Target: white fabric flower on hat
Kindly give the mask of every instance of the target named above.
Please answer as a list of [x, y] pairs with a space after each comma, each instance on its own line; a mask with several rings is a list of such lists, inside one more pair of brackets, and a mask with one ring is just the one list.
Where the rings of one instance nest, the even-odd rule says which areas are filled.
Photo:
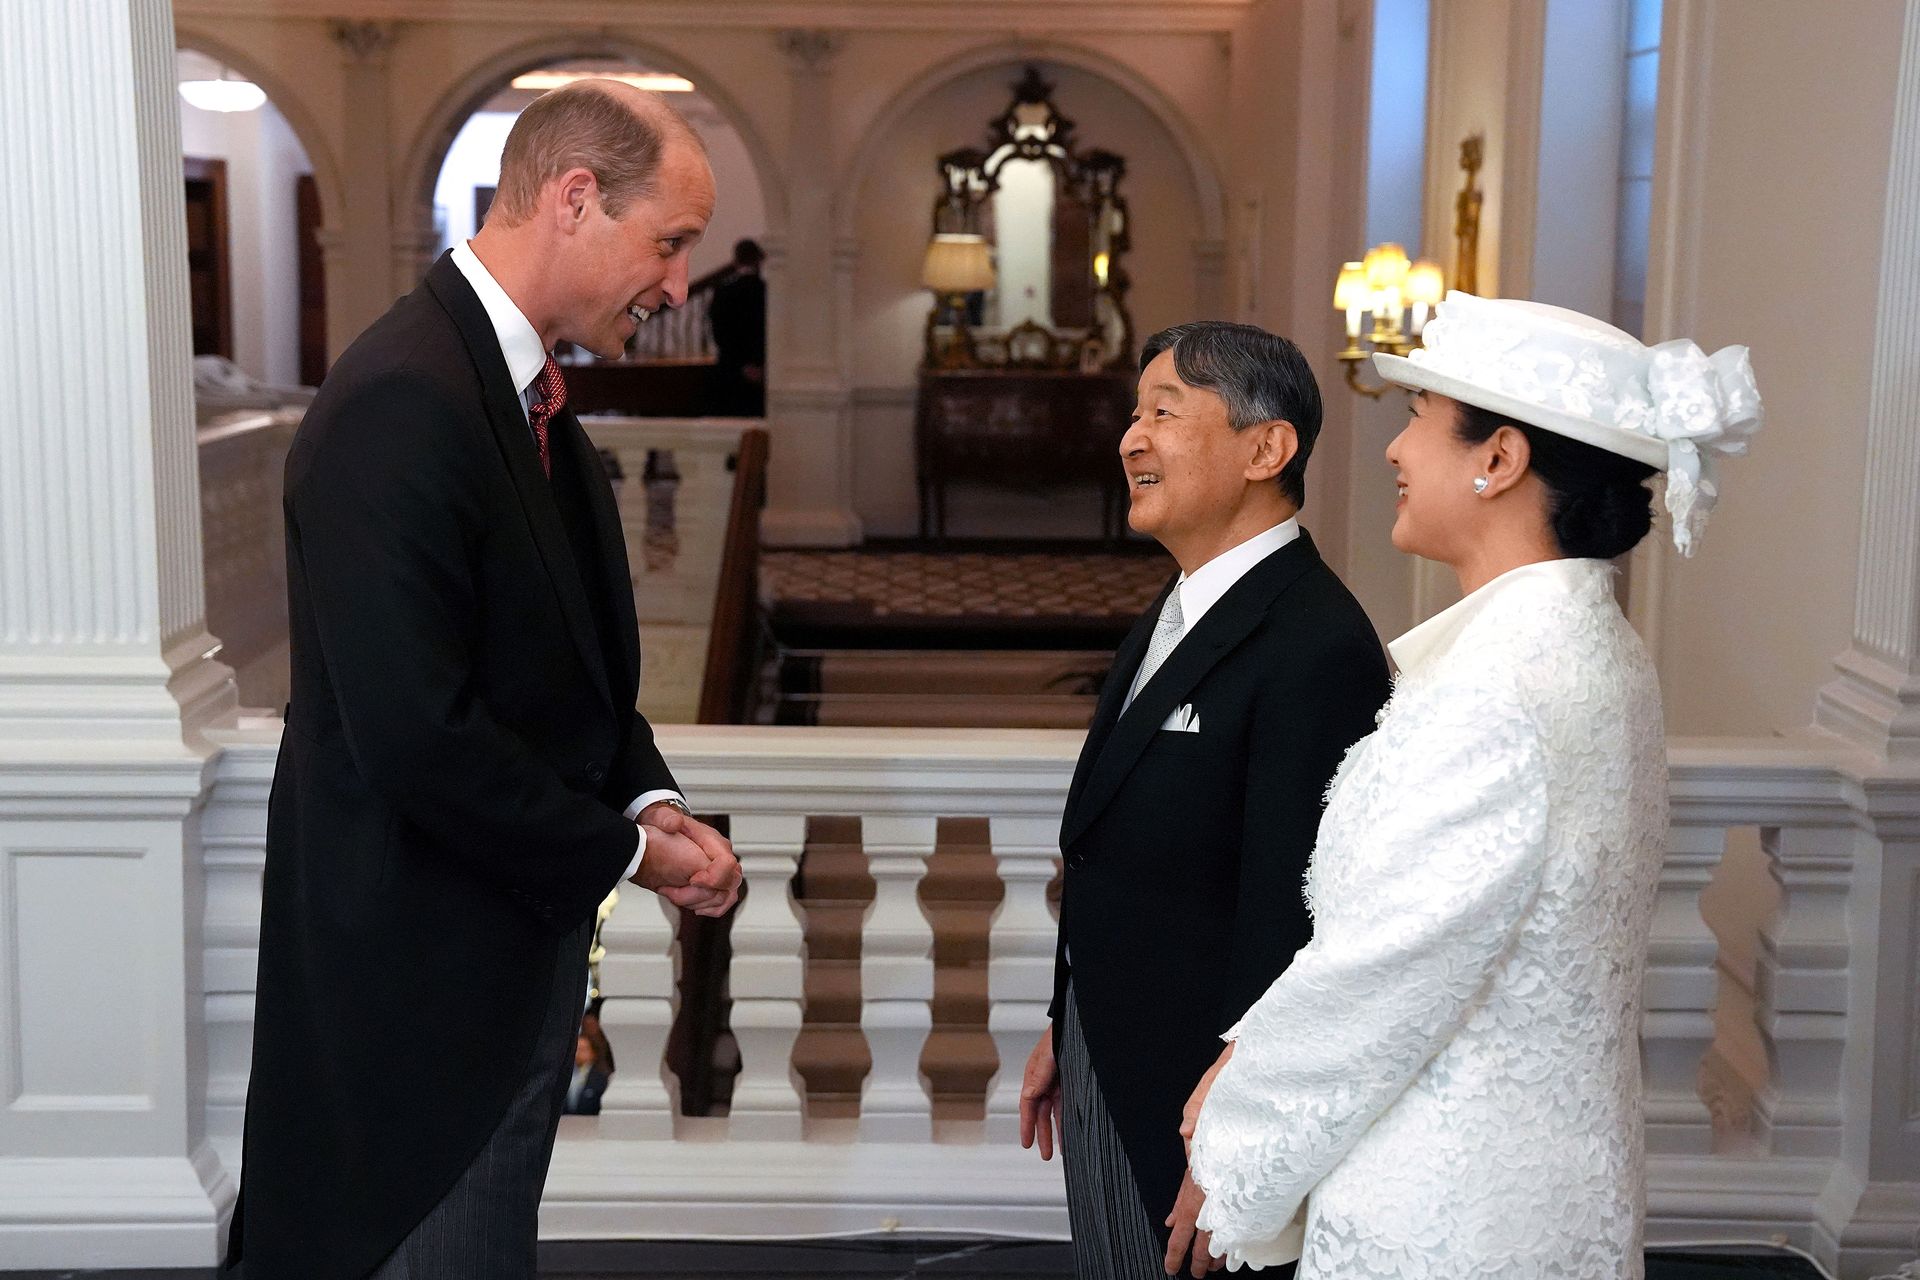
[[1669, 444], [1667, 505], [1673, 520], [1675, 545], [1682, 555], [1691, 556], [1717, 497], [1717, 457], [1744, 455], [1763, 418], [1761, 404], [1746, 346], [1729, 346], [1709, 356], [1694, 343], [1683, 338], [1651, 347], [1647, 382], [1654, 410], [1641, 429]]

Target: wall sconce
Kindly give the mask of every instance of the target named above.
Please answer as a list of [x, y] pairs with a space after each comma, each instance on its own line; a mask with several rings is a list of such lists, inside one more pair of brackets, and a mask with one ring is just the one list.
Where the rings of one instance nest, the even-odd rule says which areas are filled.
[[[968, 368], [978, 363], [972, 336], [967, 323], [965, 295], [994, 288], [995, 274], [990, 248], [983, 236], [972, 233], [937, 233], [930, 241], [923, 264], [922, 284], [935, 294], [935, 304], [929, 313], [925, 337], [925, 365], [930, 368]], [[954, 312], [954, 333], [944, 349], [936, 346], [935, 331], [943, 304]]]
[[[1370, 250], [1363, 261], [1344, 263], [1336, 284], [1333, 306], [1345, 315], [1347, 346], [1337, 354], [1345, 366], [1346, 381], [1354, 391], [1370, 398], [1380, 398], [1387, 390], [1386, 384], [1370, 387], [1359, 381], [1360, 364], [1376, 350], [1402, 356], [1420, 345], [1420, 335], [1433, 309], [1444, 297], [1444, 279], [1440, 267], [1429, 261], [1410, 262], [1402, 246], [1387, 242]], [[1364, 315], [1372, 314], [1372, 328], [1362, 337]]]

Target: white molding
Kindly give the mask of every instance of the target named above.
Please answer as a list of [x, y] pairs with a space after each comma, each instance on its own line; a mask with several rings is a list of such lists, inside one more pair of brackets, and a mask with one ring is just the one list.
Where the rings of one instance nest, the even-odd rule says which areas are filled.
[[205, 1266], [217, 1259], [237, 1189], [218, 1154], [204, 1141], [189, 1155], [174, 1157], [0, 1158], [0, 1255], [8, 1268], [129, 1268]]
[[673, 1143], [624, 1143], [593, 1139], [593, 1119], [565, 1117], [542, 1202], [541, 1235], [549, 1239], [741, 1239], [864, 1233], [963, 1232], [994, 1236], [1049, 1240], [1068, 1239], [1061, 1160], [1045, 1161], [1014, 1143], [876, 1142], [853, 1140], [851, 1126], [826, 1140], [795, 1144], [723, 1141], [726, 1120], [684, 1120], [684, 1140]]

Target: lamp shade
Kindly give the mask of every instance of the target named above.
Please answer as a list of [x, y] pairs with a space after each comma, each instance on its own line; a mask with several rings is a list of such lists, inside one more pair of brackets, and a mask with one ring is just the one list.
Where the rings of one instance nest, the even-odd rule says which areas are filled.
[[1404, 285], [1409, 267], [1409, 259], [1403, 247], [1396, 243], [1388, 242], [1371, 249], [1366, 256], [1364, 266], [1368, 286], [1375, 291], [1400, 289]]
[[922, 285], [941, 295], [961, 294], [990, 289], [995, 285], [995, 275], [989, 245], [979, 234], [938, 233], [930, 241], [923, 265]]
[[1343, 264], [1334, 293], [1334, 309], [1344, 312], [1353, 309], [1366, 309], [1369, 304], [1370, 298], [1364, 264], [1356, 261], [1350, 261]]
[[1444, 298], [1444, 278], [1441, 268], [1430, 260], [1422, 259], [1412, 265], [1408, 272], [1404, 289], [1409, 304], [1435, 306]]

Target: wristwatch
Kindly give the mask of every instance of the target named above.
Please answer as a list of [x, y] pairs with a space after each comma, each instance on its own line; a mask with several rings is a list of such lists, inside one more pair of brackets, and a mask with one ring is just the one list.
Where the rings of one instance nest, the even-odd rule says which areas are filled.
[[684, 815], [689, 817], [693, 816], [689, 807], [680, 799], [673, 797], [664, 797], [655, 803], [664, 804], [675, 809]]

